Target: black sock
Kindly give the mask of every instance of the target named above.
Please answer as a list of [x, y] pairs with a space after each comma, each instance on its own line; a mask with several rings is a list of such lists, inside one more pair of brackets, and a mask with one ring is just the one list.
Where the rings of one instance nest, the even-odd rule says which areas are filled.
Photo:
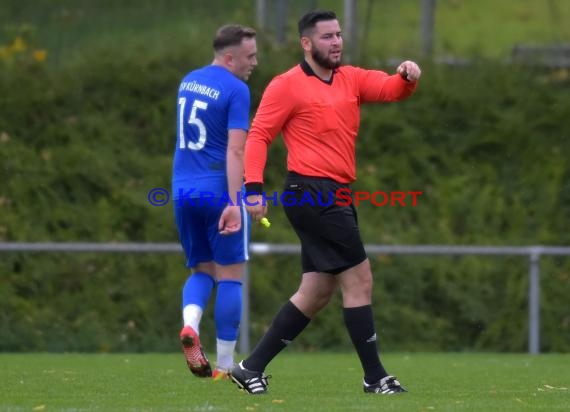
[[262, 372], [272, 359], [297, 337], [302, 330], [307, 326], [310, 321], [291, 301], [287, 301], [282, 307], [275, 317], [270, 327], [261, 339], [248, 358], [243, 361], [243, 366], [249, 370]]
[[362, 307], [344, 308], [343, 311], [345, 324], [353, 344], [359, 357], [365, 374], [364, 378], [367, 383], [374, 383], [388, 375], [379, 359], [377, 343], [377, 337], [375, 331], [372, 309], [371, 305], [361, 306]]

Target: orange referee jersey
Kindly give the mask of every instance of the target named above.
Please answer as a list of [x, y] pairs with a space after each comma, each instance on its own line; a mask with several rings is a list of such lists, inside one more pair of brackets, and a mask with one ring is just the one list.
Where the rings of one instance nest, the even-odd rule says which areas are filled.
[[303, 175], [327, 177], [341, 183], [352, 183], [356, 178], [355, 155], [355, 146], [360, 120], [360, 104], [372, 102], [391, 102], [404, 99], [413, 93], [417, 83], [404, 80], [399, 74], [389, 75], [382, 71], [364, 69], [352, 66], [342, 66], [335, 70], [330, 81], [326, 82], [317, 77], [307, 63], [303, 63], [276, 77], [267, 86], [255, 116], [246, 142], [244, 166], [246, 183], [249, 187], [260, 186], [263, 182], [263, 172], [266, 164], [268, 146], [281, 131], [288, 152], [287, 169]]

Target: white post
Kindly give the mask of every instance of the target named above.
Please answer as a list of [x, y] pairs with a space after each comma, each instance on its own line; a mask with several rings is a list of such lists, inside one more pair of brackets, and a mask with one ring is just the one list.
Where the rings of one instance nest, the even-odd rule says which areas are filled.
[[344, 0], [344, 7], [343, 38], [345, 43], [344, 46], [344, 53], [347, 62], [355, 62], [358, 57], [358, 26], [357, 22], [358, 18], [357, 13], [357, 7], [356, 0]]
[[250, 348], [250, 294], [249, 263], [245, 261], [245, 267], [242, 282], [242, 316], [240, 325], [239, 344], [239, 352], [244, 355], [249, 354]]
[[276, 0], [276, 10], [275, 14], [276, 24], [276, 40], [279, 45], [283, 45], [286, 41], [287, 13], [287, 0]]
[[422, 0], [421, 17], [421, 52], [424, 57], [431, 57], [432, 53], [433, 45], [433, 41], [434, 25], [436, 4], [436, 0]]
[[539, 269], [540, 259], [540, 252], [536, 251], [533, 251], [530, 256], [529, 281], [529, 324], [528, 347], [529, 354], [538, 354], [540, 351], [540, 277]]
[[263, 30], [266, 28], [267, 14], [267, 7], [266, 0], [256, 0], [256, 15], [257, 27], [259, 30]]

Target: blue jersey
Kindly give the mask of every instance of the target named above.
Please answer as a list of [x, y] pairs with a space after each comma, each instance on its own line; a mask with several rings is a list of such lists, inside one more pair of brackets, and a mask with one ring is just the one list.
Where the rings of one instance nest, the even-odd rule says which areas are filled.
[[201, 192], [212, 193], [217, 197], [227, 192], [226, 159], [229, 129], [249, 130], [250, 92], [245, 82], [234, 75], [222, 66], [210, 65], [188, 73], [181, 82], [178, 93], [177, 118], [177, 137], [173, 163], [172, 190], [173, 199], [192, 197], [199, 198]]

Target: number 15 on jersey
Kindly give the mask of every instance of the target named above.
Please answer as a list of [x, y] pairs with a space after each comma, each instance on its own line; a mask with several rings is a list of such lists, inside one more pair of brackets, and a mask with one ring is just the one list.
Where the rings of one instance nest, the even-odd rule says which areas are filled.
[[198, 128], [199, 138], [197, 142], [193, 142], [189, 141], [186, 145], [184, 134], [184, 113], [187, 99], [184, 97], [180, 97], [178, 101], [179, 107], [179, 148], [182, 149], [201, 150], [205, 145], [207, 138], [207, 133], [205, 125], [197, 116], [198, 109], [202, 110], [206, 110], [208, 106], [207, 102], [198, 100], [194, 100], [187, 123], [195, 126]]

